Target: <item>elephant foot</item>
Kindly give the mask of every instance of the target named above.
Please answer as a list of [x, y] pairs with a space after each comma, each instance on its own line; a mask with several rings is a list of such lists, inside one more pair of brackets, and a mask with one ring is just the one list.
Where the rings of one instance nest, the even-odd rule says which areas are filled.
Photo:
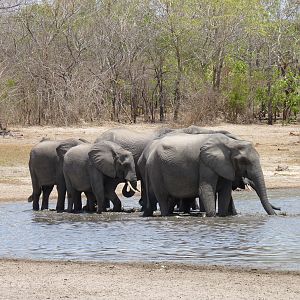
[[88, 207], [87, 205], [85, 206], [83, 206], [82, 210], [84, 211], [82, 212], [92, 213], [96, 212], [96, 208], [94, 207], [90, 208], [92, 207]]
[[48, 207], [41, 207], [41, 210], [48, 210]]
[[33, 206], [33, 210], [36, 211], [40, 210], [39, 209], [39, 204], [35, 204], [34, 202]]
[[143, 215], [141, 216], [146, 217], [153, 217], [153, 211], [151, 210], [144, 210]]
[[56, 206], [56, 211], [60, 213], [65, 211], [64, 207]]
[[122, 212], [125, 210], [121, 207], [116, 207], [115, 209], [115, 206], [112, 210], [112, 212]]
[[215, 217], [216, 216], [216, 212], [208, 212], [204, 215], [206, 215], [206, 217]]
[[136, 212], [136, 209], [134, 208], [128, 209], [124, 209], [123, 207], [122, 212], [127, 213], [131, 213]]

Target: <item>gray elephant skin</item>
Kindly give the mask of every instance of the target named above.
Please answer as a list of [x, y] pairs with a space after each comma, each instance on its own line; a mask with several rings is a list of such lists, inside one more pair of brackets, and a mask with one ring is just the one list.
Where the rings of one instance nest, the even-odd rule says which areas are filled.
[[[124, 128], [114, 128], [106, 131], [99, 136], [95, 141], [95, 143], [102, 141], [109, 141], [113, 142], [117, 144], [126, 150], [131, 152], [133, 156], [134, 160], [137, 177], [137, 180], [141, 180], [140, 173], [137, 166], [137, 162], [146, 146], [156, 138], [164, 135], [174, 130], [167, 128], [162, 128], [158, 130], [151, 131], [145, 132], [138, 132], [130, 129]], [[128, 197], [132, 197], [134, 194], [132, 190], [128, 190], [128, 186], [125, 184], [122, 191], [123, 196]], [[141, 194], [142, 192], [140, 203], [143, 206], [144, 201], [142, 200], [144, 197], [144, 193], [143, 182], [141, 182]], [[116, 204], [118, 201], [120, 206], [121, 201], [116, 199]], [[116, 186], [111, 188], [116, 189]]]
[[[141, 194], [142, 192], [140, 203], [142, 206], [142, 210], [144, 210], [146, 201], [144, 184], [138, 165], [138, 161], [147, 145], [156, 139], [160, 138], [166, 135], [175, 135], [183, 133], [192, 134], [209, 134], [222, 133], [236, 139], [239, 139], [227, 131], [221, 130], [216, 130], [216, 131], [192, 125], [186, 128], [179, 129], [163, 128], [157, 130], [145, 132], [138, 132], [130, 129], [124, 128], [116, 128], [110, 129], [106, 131], [100, 136], [95, 140], [95, 143], [101, 141], [110, 141], [114, 142], [129, 151], [133, 154], [137, 176], [137, 180], [141, 180]], [[127, 186], [125, 185], [122, 191], [122, 193], [125, 197], [129, 197], [133, 196], [132, 191], [127, 192]], [[152, 203], [155, 208], [156, 206], [156, 200], [152, 199]]]
[[[204, 207], [207, 216], [216, 216], [215, 198], [218, 193], [218, 211], [220, 216], [225, 216], [229, 214], [232, 188], [233, 182], [238, 178], [246, 178], [257, 194], [266, 212], [271, 215], [276, 213], [268, 200], [263, 174], [261, 167], [258, 153], [250, 142], [236, 139], [220, 133], [212, 134], [184, 134], [170, 135], [154, 141], [146, 148], [138, 163], [140, 169], [145, 182], [147, 195], [153, 192], [158, 200], [162, 216], [169, 215], [169, 206], [168, 201], [169, 197], [186, 198], [199, 197]], [[147, 210], [146, 215], [151, 215], [153, 211], [149, 197], [147, 197]]]
[[33, 191], [32, 195], [29, 196], [28, 201], [33, 203], [33, 210], [39, 210], [39, 199], [42, 192], [43, 192], [41, 209], [48, 209], [49, 201], [49, 196], [55, 184], [57, 187], [58, 196], [56, 208], [57, 211], [63, 211], [64, 207], [66, 187], [61, 163], [55, 149], [63, 144], [66, 150], [83, 143], [88, 142], [83, 139], [75, 139], [71, 138], [71, 139], [56, 141], [44, 139], [35, 146], [32, 149], [30, 153], [29, 166]]
[[[137, 180], [133, 155], [128, 151], [113, 142], [107, 141], [103, 141], [91, 145], [87, 144], [74, 147], [67, 151], [64, 156], [63, 171], [69, 196], [68, 201], [68, 212], [79, 212], [82, 210], [81, 193], [84, 192], [94, 195], [97, 203], [97, 213], [101, 213], [103, 210], [105, 198], [110, 199], [114, 204], [114, 208], [120, 212], [121, 207], [117, 207], [115, 203], [117, 197], [112, 186], [116, 186], [119, 182], [127, 182], [132, 189], [136, 189], [137, 184]], [[58, 147], [57, 152], [60, 153], [60, 147]], [[88, 202], [89, 208], [92, 204]]]

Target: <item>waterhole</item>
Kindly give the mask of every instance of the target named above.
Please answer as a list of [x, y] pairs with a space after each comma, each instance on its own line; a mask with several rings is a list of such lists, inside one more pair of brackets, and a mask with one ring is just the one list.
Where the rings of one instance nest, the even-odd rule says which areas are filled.
[[[237, 266], [283, 270], [300, 270], [300, 189], [270, 190], [269, 197], [274, 205], [282, 208], [282, 212], [276, 216], [267, 216], [254, 192], [234, 192], [234, 199], [239, 216], [223, 218], [207, 218], [191, 216], [182, 216], [143, 218], [139, 212], [131, 213], [73, 214], [63, 213], [59, 214], [53, 211], [43, 211], [35, 212], [31, 210], [31, 204], [18, 202], [12, 203], [5, 203], [0, 205], [0, 258], [12, 258], [91, 261], [128, 262], [136, 261], [143, 262], [170, 262], [194, 264], [207, 264]], [[137, 198], [122, 200], [125, 207], [138, 207]], [[56, 203], [51, 203], [53, 209]]]

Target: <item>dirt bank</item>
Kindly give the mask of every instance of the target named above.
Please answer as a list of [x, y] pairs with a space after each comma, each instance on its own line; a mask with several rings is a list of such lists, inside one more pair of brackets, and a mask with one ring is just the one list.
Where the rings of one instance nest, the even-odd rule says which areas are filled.
[[183, 266], [167, 264], [139, 264], [82, 263], [76, 262], [45, 262], [21, 260], [0, 260], [0, 299], [76, 299], [192, 299], [300, 299], [300, 273], [235, 270], [219, 267], [207, 267]]
[[[1, 189], [0, 201], [19, 200], [24, 202], [31, 193], [31, 183], [27, 164], [30, 150], [33, 145], [37, 143], [44, 137], [48, 137], [54, 139], [62, 139], [72, 137], [82, 137], [90, 141], [94, 141], [101, 133], [109, 128], [120, 126], [119, 124], [115, 125], [110, 124], [109, 126], [95, 127], [33, 127], [11, 128], [14, 136], [9, 136], [4, 138], [0, 137], [0, 191]], [[215, 127], [207, 127], [213, 129], [222, 129], [227, 130], [237, 135], [246, 140], [253, 142], [261, 157], [261, 161], [265, 176], [266, 182], [268, 188], [287, 188], [300, 186], [300, 127], [295, 125], [284, 126], [278, 125], [271, 126], [263, 125], [240, 125], [225, 124]], [[161, 125], [143, 125], [125, 125], [133, 130], [146, 131], [161, 127]], [[54, 193], [51, 198], [56, 198]]]

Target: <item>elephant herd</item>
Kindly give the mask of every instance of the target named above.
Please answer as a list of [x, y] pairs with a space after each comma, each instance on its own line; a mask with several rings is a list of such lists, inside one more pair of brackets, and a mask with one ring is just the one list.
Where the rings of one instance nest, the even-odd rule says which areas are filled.
[[[265, 210], [269, 215], [274, 215], [276, 208], [268, 200], [263, 174], [258, 154], [252, 144], [226, 131], [220, 130], [215, 131], [195, 126], [191, 126], [186, 128], [178, 129], [163, 128], [149, 132], [138, 132], [125, 128], [116, 128], [105, 131], [92, 144], [85, 140], [72, 138], [60, 141], [44, 139], [30, 151], [29, 167], [32, 183], [33, 192], [27, 200], [33, 203], [33, 210], [40, 210], [39, 200], [42, 193], [41, 209], [48, 209], [49, 197], [55, 184], [58, 193], [56, 208], [57, 212], [63, 212], [65, 208], [65, 198], [67, 194], [67, 212], [73, 212], [77, 213], [83, 210], [100, 213], [106, 210], [112, 201], [114, 211], [122, 211], [121, 201], [115, 191], [118, 183], [125, 182], [122, 193], [126, 197], [132, 197], [137, 191], [137, 181], [141, 180], [141, 198], [139, 202], [144, 216], [152, 216], [158, 203], [162, 217], [172, 214], [176, 204], [187, 213], [195, 204], [195, 199], [199, 198], [200, 210], [206, 213], [207, 217], [235, 215], [236, 211], [232, 198], [232, 190], [250, 185], [256, 192]], [[87, 202], [83, 208], [81, 197], [82, 192], [86, 194]]]

